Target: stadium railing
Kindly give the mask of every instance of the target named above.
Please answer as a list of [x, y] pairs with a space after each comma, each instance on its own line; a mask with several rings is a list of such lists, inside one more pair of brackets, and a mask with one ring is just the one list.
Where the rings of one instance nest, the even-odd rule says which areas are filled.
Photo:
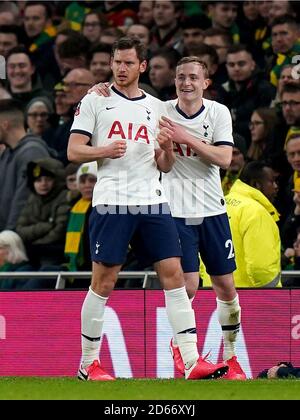
[[[82, 272], [62, 272], [64, 271], [56, 272], [38, 272], [0, 272], [0, 283], [2, 278], [22, 279], [26, 278], [30, 279], [37, 278], [41, 279], [56, 278], [56, 282], [55, 289], [64, 289], [68, 278], [77, 279], [86, 279], [91, 278], [92, 273], [88, 271]], [[123, 271], [119, 273], [118, 279], [122, 280], [135, 279], [142, 279], [142, 288], [149, 288], [153, 285], [153, 281], [158, 279], [157, 275], [155, 271]], [[282, 271], [281, 274], [282, 279], [293, 277], [299, 277], [299, 286], [300, 284], [300, 269], [295, 271]]]

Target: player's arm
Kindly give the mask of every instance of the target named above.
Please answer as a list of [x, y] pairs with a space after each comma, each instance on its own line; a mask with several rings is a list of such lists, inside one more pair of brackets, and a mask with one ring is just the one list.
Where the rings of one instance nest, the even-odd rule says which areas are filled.
[[104, 146], [95, 147], [88, 144], [90, 139], [88, 135], [77, 133], [71, 133], [69, 140], [67, 154], [70, 161], [79, 163], [84, 162], [88, 162], [93, 161], [104, 158], [108, 158], [115, 159], [124, 156], [126, 149], [126, 141], [113, 141], [110, 145]]
[[232, 146], [228, 145], [222, 145], [218, 146], [206, 144], [204, 141], [199, 141], [199, 138], [197, 138], [188, 133], [183, 127], [177, 124], [166, 117], [162, 117], [160, 124], [160, 128], [168, 128], [173, 142], [181, 144], [185, 144], [189, 146], [199, 157], [209, 163], [217, 165], [223, 169], [227, 169], [230, 165], [232, 157]]
[[171, 170], [176, 158], [173, 149], [173, 144], [170, 130], [167, 128], [162, 128], [157, 136], [157, 140], [159, 144], [160, 148], [155, 150], [155, 157], [157, 164], [158, 169], [163, 172], [168, 172]]

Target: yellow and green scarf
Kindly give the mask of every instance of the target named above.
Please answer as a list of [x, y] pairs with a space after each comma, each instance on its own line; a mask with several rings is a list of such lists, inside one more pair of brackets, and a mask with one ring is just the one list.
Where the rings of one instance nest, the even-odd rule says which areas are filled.
[[86, 219], [86, 214], [88, 211], [92, 201], [81, 198], [73, 207], [71, 210], [68, 224], [67, 229], [65, 248], [64, 252], [65, 256], [69, 257], [69, 262], [67, 265], [69, 271], [76, 271], [83, 263], [84, 254], [83, 249], [82, 235]]

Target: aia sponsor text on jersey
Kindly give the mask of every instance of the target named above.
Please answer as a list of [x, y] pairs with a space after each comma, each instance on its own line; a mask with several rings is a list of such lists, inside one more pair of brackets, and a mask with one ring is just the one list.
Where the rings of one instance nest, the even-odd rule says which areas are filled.
[[147, 126], [130, 122], [122, 124], [120, 121], [114, 121], [111, 127], [108, 135], [108, 139], [117, 140], [130, 140], [150, 144]]

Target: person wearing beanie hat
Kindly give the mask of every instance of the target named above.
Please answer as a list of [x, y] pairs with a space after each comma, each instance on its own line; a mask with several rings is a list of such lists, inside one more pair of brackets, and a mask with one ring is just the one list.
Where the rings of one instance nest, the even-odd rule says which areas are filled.
[[52, 158], [46, 158], [33, 161], [28, 163], [27, 170], [27, 183], [31, 193], [21, 213], [16, 226], [16, 231], [21, 237], [25, 244], [30, 259], [33, 265], [38, 268], [43, 265], [56, 264], [63, 262], [63, 247], [68, 217], [70, 206], [67, 201], [67, 191], [65, 185], [65, 179], [64, 168], [61, 162]]
[[25, 110], [25, 122], [28, 128], [28, 132], [42, 137], [44, 132], [50, 128], [51, 126], [50, 120], [52, 115], [54, 114], [54, 109], [52, 104], [50, 100], [46, 97], [34, 97], [28, 104]]
[[[91, 270], [91, 260], [89, 242], [89, 235], [88, 222], [90, 213], [92, 209], [92, 196], [94, 187], [97, 181], [97, 161], [81, 164], [76, 173], [77, 187], [81, 195], [81, 197], [74, 205], [71, 210], [67, 228], [67, 232], [65, 246], [65, 255], [69, 261], [66, 265], [67, 269], [71, 271], [84, 270]], [[79, 287], [84, 287], [84, 283], [80, 279]], [[76, 284], [75, 281], [72, 284], [73, 288]]]

